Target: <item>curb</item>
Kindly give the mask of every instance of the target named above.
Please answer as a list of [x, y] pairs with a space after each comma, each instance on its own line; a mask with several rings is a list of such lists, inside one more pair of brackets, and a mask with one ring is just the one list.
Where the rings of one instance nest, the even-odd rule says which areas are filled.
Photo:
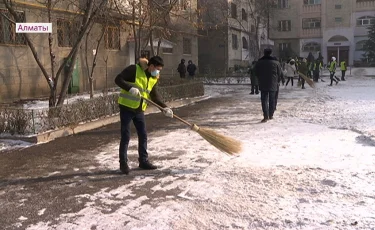
[[[76, 134], [90, 130], [98, 128], [111, 124], [116, 123], [121, 121], [118, 113], [109, 117], [102, 118], [94, 121], [88, 122], [74, 126], [69, 127], [65, 127], [55, 130], [49, 131], [31, 136], [5, 136], [0, 138], [0, 139], [4, 139], [19, 140], [29, 142], [35, 144], [45, 143], [61, 137], [64, 137]], [[205, 100], [209, 98], [208, 96], [202, 96], [198, 97], [181, 99], [167, 103], [171, 108], [176, 108], [184, 106], [200, 101]], [[160, 112], [160, 110], [154, 107], [149, 106], [145, 112], [145, 115], [156, 113]]]

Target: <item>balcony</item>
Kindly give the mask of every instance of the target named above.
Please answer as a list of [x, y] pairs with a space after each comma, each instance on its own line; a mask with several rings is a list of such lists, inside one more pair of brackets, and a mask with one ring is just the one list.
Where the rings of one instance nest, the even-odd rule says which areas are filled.
[[322, 35], [321, 28], [313, 28], [311, 29], [302, 29], [301, 36], [301, 37], [305, 38], [314, 37], [321, 37]]
[[321, 4], [306, 5], [304, 4], [302, 8], [302, 13], [313, 13], [317, 12], [320, 13], [321, 11]]
[[370, 10], [375, 9], [375, 1], [367, 0], [357, 0], [356, 3], [356, 10]]

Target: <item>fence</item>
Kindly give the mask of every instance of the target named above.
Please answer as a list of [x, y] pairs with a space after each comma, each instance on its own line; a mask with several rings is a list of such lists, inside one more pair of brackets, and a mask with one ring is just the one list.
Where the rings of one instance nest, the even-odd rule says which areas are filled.
[[[58, 107], [38, 109], [26, 109], [10, 107], [0, 108], [0, 134], [5, 133], [23, 135], [30, 135], [42, 133], [50, 130], [54, 130], [61, 127], [76, 126], [81, 123], [92, 121], [119, 113], [119, 108], [117, 103], [118, 93], [105, 96], [101, 96], [91, 99], [78, 99], [76, 102]], [[171, 101], [183, 98], [201, 96], [204, 94], [204, 90], [202, 82], [196, 81], [192, 81], [187, 83], [178, 85], [173, 85], [160, 87], [160, 92], [165, 101]]]

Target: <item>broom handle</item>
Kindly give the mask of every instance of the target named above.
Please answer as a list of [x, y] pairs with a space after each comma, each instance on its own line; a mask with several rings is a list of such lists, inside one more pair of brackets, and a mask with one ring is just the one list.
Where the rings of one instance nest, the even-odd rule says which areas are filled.
[[[162, 110], [164, 110], [164, 108], [154, 102], [153, 101], [146, 98], [142, 96], [140, 97], [149, 103]], [[181, 118], [174, 114], [173, 113], [173, 118], [174, 118], [180, 121], [190, 127], [194, 126], [193, 125], [185, 120]]]

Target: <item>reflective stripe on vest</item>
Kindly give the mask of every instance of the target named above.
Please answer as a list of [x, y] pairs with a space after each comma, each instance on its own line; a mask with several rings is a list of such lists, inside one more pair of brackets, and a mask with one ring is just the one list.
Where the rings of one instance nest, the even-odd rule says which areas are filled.
[[[150, 92], [157, 82], [157, 78], [151, 77], [147, 78], [146, 74], [142, 68], [138, 65], [136, 65], [136, 74], [135, 81], [134, 83], [130, 82], [126, 82], [129, 84], [138, 89], [143, 97], [150, 99]], [[137, 109], [140, 105], [141, 101], [141, 98], [133, 95], [127, 91], [122, 89], [119, 96], [118, 101], [119, 104], [133, 109]], [[145, 111], [147, 107], [147, 103], [146, 102], [142, 100], [142, 111]]]

